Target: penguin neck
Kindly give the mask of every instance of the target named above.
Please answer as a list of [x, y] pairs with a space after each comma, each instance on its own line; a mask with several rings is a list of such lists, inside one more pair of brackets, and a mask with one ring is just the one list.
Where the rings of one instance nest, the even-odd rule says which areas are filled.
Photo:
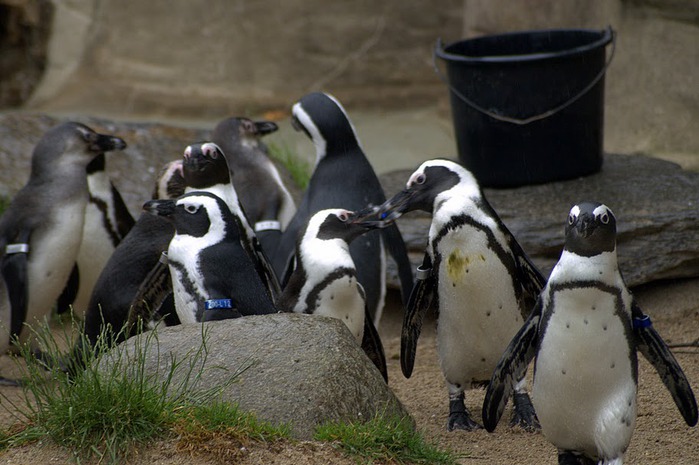
[[199, 189], [188, 187], [185, 189], [185, 193], [196, 191], [203, 191], [211, 193], [222, 199], [226, 204], [234, 217], [237, 217], [246, 237], [250, 240], [256, 236], [248, 221], [238, 197], [237, 193], [232, 183], [228, 183], [226, 184], [218, 184]]
[[314, 270], [331, 270], [339, 267], [354, 268], [354, 264], [349, 251], [349, 246], [346, 241], [338, 238], [334, 239], [321, 239], [313, 238], [311, 239], [304, 239], [300, 246], [300, 252], [301, 258], [308, 273]]
[[605, 252], [589, 257], [581, 256], [564, 249], [558, 262], [552, 271], [549, 280], [555, 282], [578, 281], [583, 280], [588, 281], [597, 281], [612, 285], [618, 285], [622, 279], [618, 266], [618, 262], [616, 249], [610, 252]]
[[333, 137], [332, 139], [328, 140], [319, 135], [313, 138], [313, 141], [316, 152], [316, 166], [324, 159], [328, 156], [335, 158], [337, 157], [351, 155], [358, 153], [364, 153], [359, 142], [353, 133], [348, 134], [345, 134], [341, 137]]

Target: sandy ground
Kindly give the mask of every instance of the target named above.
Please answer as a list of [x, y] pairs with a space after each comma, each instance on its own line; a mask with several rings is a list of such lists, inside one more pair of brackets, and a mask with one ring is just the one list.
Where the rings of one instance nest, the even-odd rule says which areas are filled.
[[[420, 340], [413, 376], [407, 380], [401, 375], [398, 357], [401, 312], [392, 300], [380, 328], [389, 364], [390, 386], [412, 414], [419, 428], [427, 438], [442, 446], [464, 454], [460, 464], [557, 464], [556, 451], [541, 434], [532, 434], [508, 427], [509, 407], [498, 429], [492, 434], [484, 432], [446, 432], [447, 394], [436, 358], [434, 321], [429, 321]], [[687, 427], [653, 368], [641, 357], [639, 375], [639, 412], [635, 433], [625, 459], [626, 464], [699, 464], [699, 429]], [[656, 327], [668, 343], [690, 342], [699, 337], [699, 279], [650, 285], [635, 292], [644, 310], [652, 316]], [[285, 465], [328, 464], [350, 465], [356, 462], [343, 456], [327, 444], [309, 443], [295, 443], [267, 446], [250, 446], [234, 461], [225, 462], [246, 465], [269, 464]], [[137, 465], [191, 465], [221, 463], [213, 457], [179, 450], [175, 437], [136, 450], [127, 463]], [[53, 463], [74, 463], [70, 453], [42, 443], [0, 453], [0, 463], [30, 465]], [[699, 390], [699, 349], [675, 349], [675, 354], [695, 389]], [[1, 388], [6, 397], [0, 409], [0, 424], [7, 425], [13, 423], [12, 408], [6, 400], [17, 398], [16, 388]], [[483, 390], [474, 390], [467, 393], [467, 408], [479, 412], [484, 394]], [[0, 360], [0, 372], [8, 374], [8, 360]]]

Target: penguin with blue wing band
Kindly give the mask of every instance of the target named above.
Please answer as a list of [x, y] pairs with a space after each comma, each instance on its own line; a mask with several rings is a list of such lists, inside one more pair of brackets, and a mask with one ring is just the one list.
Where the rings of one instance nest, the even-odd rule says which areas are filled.
[[225, 201], [240, 231], [240, 240], [243, 247], [249, 255], [261, 280], [265, 283], [272, 301], [276, 300], [281, 292], [281, 286], [270, 262], [260, 243], [255, 232], [248, 219], [235, 187], [226, 156], [218, 145], [212, 142], [203, 142], [189, 145], [184, 151], [183, 174], [186, 184], [185, 193], [204, 191], [214, 194]]
[[619, 271], [616, 248], [616, 218], [608, 207], [600, 203], [584, 202], [572, 207], [569, 213], [563, 252], [526, 323], [509, 344], [493, 374], [483, 405], [483, 421], [489, 431], [493, 431], [514, 388], [515, 381], [531, 361], [535, 359], [532, 398], [544, 435], [558, 450], [558, 464], [582, 463], [589, 464], [599, 463], [621, 465], [632, 436], [637, 414], [638, 365], [637, 351], [641, 352], [657, 370], [688, 425], [693, 427], [697, 422], [697, 404], [689, 383], [677, 362], [646, 316], [636, 304]]
[[241, 244], [241, 234], [235, 217], [224, 200], [208, 192], [196, 191], [184, 195], [175, 200], [153, 200], [144, 204], [144, 210], [151, 214], [163, 217], [174, 224], [175, 234], [168, 247], [168, 260], [177, 315], [182, 324], [233, 318], [246, 315], [265, 314], [277, 312], [264, 284], [256, 271], [254, 263]]

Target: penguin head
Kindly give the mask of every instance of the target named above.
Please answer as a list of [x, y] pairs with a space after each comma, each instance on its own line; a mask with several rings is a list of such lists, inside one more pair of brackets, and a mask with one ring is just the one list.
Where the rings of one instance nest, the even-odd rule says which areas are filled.
[[565, 250], [578, 255], [588, 257], [598, 255], [604, 252], [614, 252], [616, 245], [616, 220], [614, 214], [606, 205], [594, 202], [583, 202], [572, 207], [569, 214], [565, 231]]
[[390, 222], [398, 218], [405, 213], [416, 210], [432, 213], [444, 199], [453, 195], [458, 195], [466, 197], [481, 197], [480, 188], [475, 178], [467, 169], [452, 161], [444, 159], [433, 159], [425, 162], [410, 176], [406, 184], [406, 188], [382, 204], [375, 213], [381, 221]]
[[345, 209], [326, 209], [318, 212], [313, 215], [308, 222], [304, 238], [324, 240], [330, 240], [339, 239], [348, 244], [361, 235], [370, 230], [375, 228], [376, 226], [370, 223], [366, 223], [362, 221], [362, 215]]
[[247, 118], [241, 117], [230, 117], [218, 123], [212, 134], [212, 140], [218, 144], [223, 149], [223, 153], [229, 157], [243, 156], [246, 152], [241, 148], [255, 148], [259, 146], [261, 137], [274, 132], [278, 130], [278, 126], [275, 122], [265, 120], [253, 121]]
[[182, 167], [183, 175], [186, 186], [197, 189], [209, 187], [218, 184], [226, 184], [230, 183], [230, 175], [226, 159], [222, 151], [218, 145], [212, 142], [205, 142], [190, 145], [184, 150]]
[[184, 180], [183, 169], [183, 160], [180, 159], [169, 162], [162, 168], [156, 182], [152, 196], [153, 199], [174, 199], [184, 194], [186, 185]]
[[218, 238], [217, 243], [225, 236], [237, 236], [237, 227], [228, 227], [235, 224], [229, 209], [223, 200], [217, 196], [208, 192], [200, 191], [195, 191], [174, 199], [166, 199], [150, 200], [144, 204], [143, 209], [150, 214], [162, 217], [173, 223], [177, 235], [185, 235], [199, 238], [212, 234]]
[[83, 124], [75, 122], [67, 122], [54, 127], [47, 131], [40, 140], [34, 150], [32, 158], [32, 175], [38, 175], [46, 170], [51, 173], [55, 170], [51, 165], [58, 163], [77, 164], [85, 167], [97, 156], [106, 152], [117, 150], [123, 150], [127, 146], [123, 139], [110, 135], [100, 134]]
[[360, 148], [357, 134], [344, 108], [336, 98], [326, 93], [315, 92], [303, 96], [292, 108], [292, 124], [295, 129], [303, 131], [314, 143], [317, 157], [316, 164], [329, 154], [341, 153]]

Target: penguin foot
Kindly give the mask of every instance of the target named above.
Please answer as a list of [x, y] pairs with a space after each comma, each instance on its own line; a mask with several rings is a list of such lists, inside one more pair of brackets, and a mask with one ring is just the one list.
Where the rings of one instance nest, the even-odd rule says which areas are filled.
[[528, 432], [536, 432], [540, 431], [541, 427], [534, 408], [529, 396], [527, 393], [514, 393], [513, 403], [514, 405], [513, 414], [510, 423], [510, 427], [518, 426]]
[[461, 395], [450, 400], [450, 410], [447, 425], [447, 430], [450, 431], [457, 429], [468, 431], [472, 431], [483, 428], [482, 426], [473, 420], [470, 414], [466, 408], [463, 401], [464, 397], [462, 392]]
[[580, 455], [574, 453], [569, 451], [559, 451], [558, 458], [558, 465], [595, 465], [597, 462]]
[[473, 431], [478, 429], [482, 429], [482, 426], [476, 422], [472, 420], [469, 414], [465, 412], [458, 412], [454, 413], [450, 413], [448, 418], [447, 429], [449, 431], [453, 431], [457, 429], [468, 431]]

